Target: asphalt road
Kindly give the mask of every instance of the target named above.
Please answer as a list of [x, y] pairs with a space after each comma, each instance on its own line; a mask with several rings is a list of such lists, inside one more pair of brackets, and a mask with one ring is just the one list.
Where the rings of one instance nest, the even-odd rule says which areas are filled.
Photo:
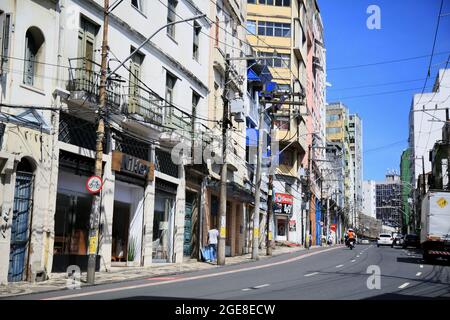
[[[190, 299], [275, 300], [322, 299], [416, 299], [439, 298], [450, 299], [450, 267], [448, 262], [439, 261], [429, 265], [422, 261], [420, 252], [412, 249], [406, 250], [399, 248], [382, 247], [378, 248], [373, 245], [357, 245], [353, 251], [343, 247], [320, 249], [279, 256], [266, 260], [238, 265], [219, 267], [212, 270], [182, 274], [168, 277], [139, 280], [89, 287], [76, 290], [69, 290], [18, 297], [14, 299], [95, 299]], [[381, 272], [378, 282], [373, 270]]]

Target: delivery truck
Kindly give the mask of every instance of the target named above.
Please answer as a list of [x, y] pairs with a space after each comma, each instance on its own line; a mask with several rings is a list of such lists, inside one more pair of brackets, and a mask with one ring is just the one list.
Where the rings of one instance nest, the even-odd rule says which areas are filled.
[[446, 258], [446, 259], [450, 258], [450, 191], [436, 191], [430, 190], [422, 200], [421, 215], [421, 229], [420, 240], [423, 251], [423, 258], [425, 261], [429, 261], [439, 257]]

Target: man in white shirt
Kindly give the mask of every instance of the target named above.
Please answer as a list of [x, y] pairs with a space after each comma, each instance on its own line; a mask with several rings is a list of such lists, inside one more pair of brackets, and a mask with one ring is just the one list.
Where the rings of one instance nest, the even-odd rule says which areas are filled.
[[218, 242], [219, 232], [217, 229], [214, 228], [208, 231], [208, 242], [212, 249], [212, 258], [213, 260], [217, 260], [217, 246]]

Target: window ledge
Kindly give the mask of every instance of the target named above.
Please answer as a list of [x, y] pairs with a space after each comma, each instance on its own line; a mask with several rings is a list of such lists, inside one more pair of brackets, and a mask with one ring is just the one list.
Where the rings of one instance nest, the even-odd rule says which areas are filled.
[[146, 19], [148, 19], [147, 15], [143, 13], [143, 11], [133, 5], [131, 5], [132, 8], [140, 14]]
[[28, 90], [32, 91], [41, 95], [45, 96], [47, 94], [42, 89], [32, 86], [25, 84], [21, 83], [23, 84], [20, 84], [20, 87], [25, 89]]
[[178, 44], [178, 43], [173, 36], [168, 33], [166, 33], [168, 38], [172, 40], [177, 46]]

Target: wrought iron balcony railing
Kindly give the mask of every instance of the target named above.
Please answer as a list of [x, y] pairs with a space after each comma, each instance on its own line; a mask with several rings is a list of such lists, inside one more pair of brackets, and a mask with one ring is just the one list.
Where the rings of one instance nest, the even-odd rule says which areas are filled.
[[[100, 77], [101, 66], [97, 63], [91, 60], [84, 58], [71, 58], [69, 61], [69, 81], [66, 88], [71, 92], [81, 92], [85, 95], [88, 95], [89, 102], [99, 103]], [[107, 82], [106, 93], [107, 96], [106, 101], [107, 104], [114, 107], [119, 107], [121, 103], [121, 84], [111, 80]]]
[[[163, 108], [161, 104], [162, 100], [148, 92], [142, 92], [138, 94], [128, 93], [123, 95], [123, 101], [122, 112], [132, 115], [133, 114], [139, 115], [143, 117], [145, 121], [147, 121], [152, 124], [161, 125], [163, 124]], [[129, 87], [125, 87], [126, 92], [130, 92]]]

